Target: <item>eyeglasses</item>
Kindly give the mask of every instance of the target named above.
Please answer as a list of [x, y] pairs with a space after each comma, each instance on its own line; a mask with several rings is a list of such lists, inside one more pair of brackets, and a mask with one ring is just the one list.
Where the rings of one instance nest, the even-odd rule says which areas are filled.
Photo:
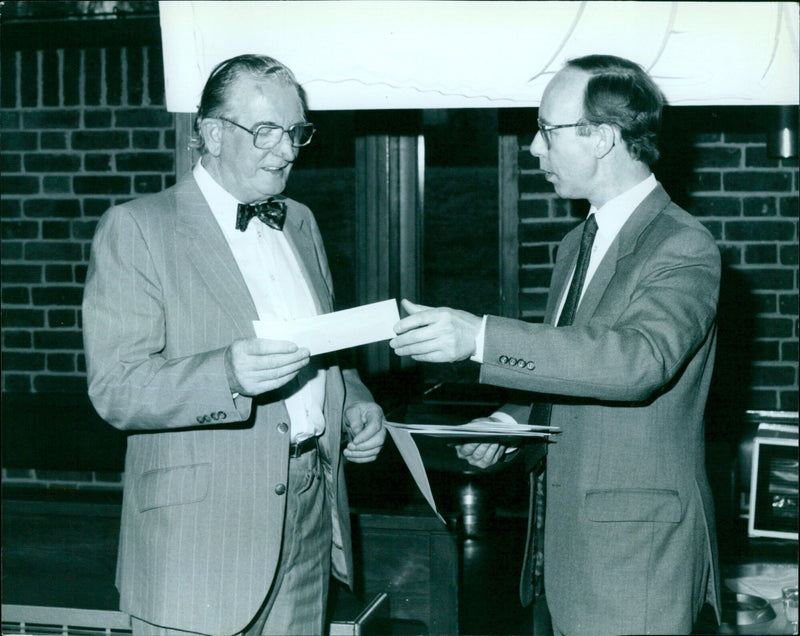
[[546, 145], [549, 151], [551, 144], [551, 137], [550, 135], [551, 131], [559, 129], [577, 127], [591, 125], [586, 122], [582, 121], [570, 124], [552, 125], [545, 124], [541, 119], [537, 119], [538, 128], [541, 133]]
[[277, 146], [280, 142], [284, 133], [288, 134], [293, 147], [302, 147], [309, 144], [316, 130], [315, 126], [311, 123], [307, 122], [293, 124], [288, 129], [273, 123], [268, 123], [260, 124], [251, 130], [234, 121], [224, 117], [216, 117], [219, 119], [235, 126], [249, 133], [253, 136], [253, 143], [256, 148], [267, 150]]

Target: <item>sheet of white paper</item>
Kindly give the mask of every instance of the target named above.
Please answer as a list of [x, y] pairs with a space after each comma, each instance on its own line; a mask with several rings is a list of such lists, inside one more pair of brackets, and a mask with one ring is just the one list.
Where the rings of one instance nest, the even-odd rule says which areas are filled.
[[390, 299], [345, 310], [291, 321], [253, 321], [256, 337], [289, 341], [310, 350], [311, 355], [315, 355], [393, 338], [395, 334], [392, 327], [400, 320], [396, 299]]
[[417, 424], [386, 422], [386, 427], [420, 491], [438, 518], [445, 523], [436, 506], [425, 467], [418, 448], [412, 434], [422, 434], [435, 437], [467, 438], [476, 441], [482, 441], [490, 438], [503, 439], [510, 442], [514, 439], [535, 437], [547, 438], [552, 434], [560, 432], [559, 427], [501, 423], [487, 420], [471, 422], [461, 425]]
[[417, 446], [412, 436], [411, 432], [390, 422], [386, 422], [386, 427], [420, 491], [440, 521], [446, 525], [444, 518], [438, 512], [424, 465]]

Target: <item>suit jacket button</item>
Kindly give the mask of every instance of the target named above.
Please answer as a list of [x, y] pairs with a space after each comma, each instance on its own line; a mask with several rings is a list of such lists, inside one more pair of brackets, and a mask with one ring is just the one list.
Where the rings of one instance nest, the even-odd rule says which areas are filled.
[[534, 370], [535, 368], [535, 363], [531, 361], [529, 361], [526, 366], [527, 369], [530, 370]]
[[520, 368], [525, 368], [527, 362], [521, 359], [517, 362], [517, 366]]
[[288, 424], [284, 422], [280, 422], [277, 427], [279, 432], [283, 434], [285, 434], [288, 430], [289, 429]]
[[508, 363], [508, 356], [504, 355], [501, 355], [499, 358], [499, 362], [504, 365]]
[[278, 495], [284, 495], [286, 491], [286, 486], [283, 484], [279, 484], [275, 487], [274, 492]]
[[516, 366], [517, 364], [517, 359], [512, 357], [508, 359], [508, 364], [512, 366]]

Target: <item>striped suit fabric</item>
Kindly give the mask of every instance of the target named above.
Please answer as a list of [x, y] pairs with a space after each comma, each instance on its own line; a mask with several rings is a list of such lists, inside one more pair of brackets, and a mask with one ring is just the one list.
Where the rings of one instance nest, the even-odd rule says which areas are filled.
[[[117, 583], [123, 611], [155, 624], [208, 634], [232, 634], [243, 630], [257, 612], [271, 586], [278, 562], [285, 508], [288, 467], [288, 416], [280, 390], [253, 399], [231, 396], [225, 372], [224, 350], [234, 339], [252, 337], [256, 310], [233, 256], [193, 177], [189, 174], [170, 189], [109, 209], [99, 222], [93, 243], [83, 305], [84, 334], [90, 397], [99, 414], [112, 425], [128, 433]], [[333, 546], [333, 573], [346, 582], [352, 582], [349, 517], [340, 452], [343, 407], [348, 403], [373, 399], [354, 371], [341, 371], [332, 358], [326, 358], [325, 432], [320, 441], [320, 454], [331, 505], [331, 523], [343, 541]], [[333, 310], [332, 281], [318, 228], [309, 208], [289, 199], [285, 231], [321, 313]]]

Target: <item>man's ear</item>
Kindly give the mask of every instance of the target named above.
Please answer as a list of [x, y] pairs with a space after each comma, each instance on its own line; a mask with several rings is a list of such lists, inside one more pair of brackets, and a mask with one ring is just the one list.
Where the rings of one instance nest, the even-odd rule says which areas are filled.
[[595, 154], [598, 159], [605, 157], [616, 145], [617, 132], [613, 126], [604, 123], [596, 126], [596, 137], [597, 141], [595, 145]]
[[199, 125], [199, 132], [202, 137], [206, 151], [213, 156], [219, 156], [221, 148], [222, 122], [214, 118], [204, 118]]

